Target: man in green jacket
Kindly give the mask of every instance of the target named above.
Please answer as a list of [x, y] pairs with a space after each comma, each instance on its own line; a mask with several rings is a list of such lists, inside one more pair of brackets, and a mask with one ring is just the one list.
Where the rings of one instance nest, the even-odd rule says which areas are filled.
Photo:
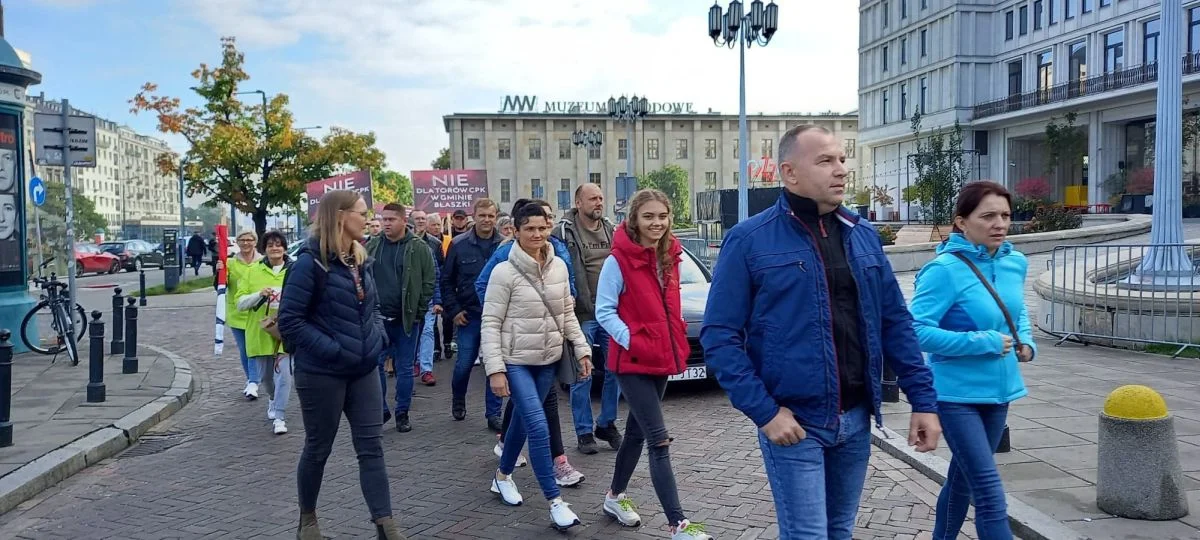
[[435, 277], [435, 270], [432, 253], [425, 242], [411, 233], [406, 227], [405, 210], [401, 204], [389, 203], [381, 211], [382, 235], [373, 237], [367, 244], [367, 251], [374, 260], [373, 271], [379, 297], [378, 303], [389, 343], [379, 358], [379, 374], [384, 397], [383, 421], [387, 422], [393, 415], [387, 406], [387, 375], [383, 369], [387, 356], [392, 358], [396, 379], [395, 408], [396, 429], [400, 432], [411, 431], [409, 412], [413, 391], [413, 368], [419, 340], [419, 325], [433, 296]]

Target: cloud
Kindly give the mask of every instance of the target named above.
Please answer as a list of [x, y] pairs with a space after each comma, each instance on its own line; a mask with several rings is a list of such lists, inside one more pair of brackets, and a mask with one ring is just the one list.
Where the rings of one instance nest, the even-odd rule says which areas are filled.
[[[715, 48], [706, 34], [708, 5], [700, 2], [682, 12], [681, 2], [651, 2], [647, 0], [380, 0], [354, 3], [317, 0], [190, 0], [184, 4], [197, 19], [222, 35], [234, 35], [257, 55], [273, 55], [274, 50], [304, 47], [303, 61], [290, 54], [286, 68], [312, 96], [293, 93], [293, 101], [317, 122], [377, 131], [391, 166], [401, 170], [425, 167], [447, 140], [441, 116], [456, 112], [495, 112], [506, 94], [536, 94], [543, 100], [605, 100], [611, 95], [637, 93], [658, 101], [692, 101], [697, 109], [736, 113], [738, 98], [737, 49]], [[768, 48], [751, 47], [746, 54], [748, 112], [809, 112], [857, 109], [857, 5], [851, 1], [788, 2], [780, 7], [780, 29]]]

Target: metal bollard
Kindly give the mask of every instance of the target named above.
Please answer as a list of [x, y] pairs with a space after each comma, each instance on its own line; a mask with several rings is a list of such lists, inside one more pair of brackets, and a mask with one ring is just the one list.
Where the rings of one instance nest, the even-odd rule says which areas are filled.
[[884, 364], [882, 384], [882, 401], [886, 403], [895, 403], [899, 402], [899, 389], [897, 376], [886, 362]]
[[11, 333], [8, 329], [2, 329], [0, 333], [0, 447], [8, 447], [13, 445], [13, 434], [11, 418], [12, 370], [13, 347], [10, 341]]
[[89, 329], [90, 344], [89, 351], [89, 381], [86, 392], [86, 399], [88, 403], [98, 403], [106, 401], [106, 388], [103, 379], [104, 351], [104, 324], [101, 318], [103, 313], [94, 309]]
[[127, 306], [125, 310], [125, 355], [122, 362], [122, 374], [138, 373], [137, 342], [137, 329], [138, 309], [135, 298], [129, 297], [127, 300]]
[[146, 287], [146, 280], [145, 269], [139, 271], [140, 291], [140, 295], [139, 306], [147, 306]]
[[123, 328], [124, 310], [124, 303], [122, 295], [122, 289], [118, 287], [114, 289], [114, 294], [112, 302], [113, 311], [112, 332], [112, 339], [109, 354], [114, 355], [124, 355], [124, 332]]
[[1003, 431], [997, 448], [996, 453], [1007, 453], [1011, 451], [1010, 440], [1010, 431], [1008, 426], [1006, 425]]

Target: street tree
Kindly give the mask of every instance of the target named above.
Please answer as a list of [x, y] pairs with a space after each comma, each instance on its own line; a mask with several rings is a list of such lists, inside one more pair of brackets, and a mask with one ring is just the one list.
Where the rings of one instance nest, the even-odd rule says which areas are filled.
[[395, 171], [388, 170], [374, 173], [372, 179], [372, 198], [377, 203], [390, 203], [394, 202], [409, 206], [413, 205], [413, 187], [411, 181], [407, 176]]
[[967, 180], [969, 169], [962, 146], [963, 138], [961, 125], [956, 121], [950, 129], [937, 128], [922, 132], [922, 113], [916, 112], [912, 116], [911, 129], [914, 137], [915, 151], [909, 157], [916, 174], [916, 181], [904, 190], [905, 201], [919, 203], [923, 216], [935, 226], [949, 225], [953, 219], [954, 202], [958, 192]]
[[174, 153], [161, 155], [157, 166], [165, 174], [175, 175], [182, 165], [188, 196], [204, 195], [214, 204], [232, 204], [239, 212], [250, 215], [260, 239], [265, 232], [268, 214], [279, 209], [297, 211], [304, 196], [306, 183], [353, 170], [382, 168], [385, 156], [377, 147], [374, 133], [358, 133], [335, 127], [319, 140], [295, 129], [287, 95], [279, 94], [264, 99], [264, 105], [245, 105], [238, 97], [242, 83], [251, 78], [244, 68], [244, 54], [237, 49], [234, 37], [221, 38], [222, 58], [219, 66], [201, 65], [190, 74], [197, 82], [191, 89], [203, 102], [197, 107], [183, 107], [181, 99], [159, 94], [157, 84], [147, 82], [129, 102], [133, 114], [145, 112], [156, 115], [160, 132], [181, 135], [191, 146], [182, 157]]
[[436, 159], [431, 162], [431, 166], [433, 169], [440, 170], [450, 169], [451, 167], [450, 153], [449, 149], [444, 147], [440, 150]]
[[638, 178], [638, 189], [657, 189], [665, 193], [672, 205], [674, 225], [691, 225], [688, 174], [686, 170], [674, 164], [669, 164], [661, 169], [656, 170]]
[[[65, 184], [57, 182], [46, 182], [46, 199], [44, 204], [35, 211], [31, 203], [26, 214], [27, 248], [30, 255], [31, 273], [38, 262], [34, 256], [38, 251], [38, 244], [40, 240], [44, 256], [56, 258], [55, 272], [65, 273], [66, 265], [66, 223]], [[78, 242], [91, 242], [97, 232], [106, 232], [108, 221], [96, 211], [94, 201], [82, 194], [76, 189], [72, 189], [74, 213], [74, 240]], [[34, 216], [40, 218], [41, 239], [37, 237], [37, 224]]]
[[204, 204], [197, 208], [185, 207], [184, 215], [186, 221], [199, 221], [203, 223], [202, 229], [206, 231], [211, 231], [219, 223], [221, 218], [225, 213], [214, 205], [208, 204]]

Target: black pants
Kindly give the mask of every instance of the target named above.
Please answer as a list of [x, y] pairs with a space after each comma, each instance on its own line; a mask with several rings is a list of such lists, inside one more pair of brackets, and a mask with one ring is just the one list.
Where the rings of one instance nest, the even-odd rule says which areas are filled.
[[190, 256], [191, 262], [191, 266], [193, 267], [195, 275], [198, 275], [199, 270], [203, 263], [203, 256], [192, 255]]
[[450, 350], [450, 346], [453, 342], [455, 333], [455, 325], [453, 321], [454, 315], [447, 313], [443, 313], [442, 318], [440, 343], [442, 344], [443, 358], [447, 357]]
[[[550, 446], [552, 457], [556, 458], [565, 454], [565, 450], [562, 437], [562, 433], [558, 410], [557, 381], [551, 387], [543, 403], [543, 407], [549, 428]], [[504, 435], [507, 431], [512, 420], [514, 409], [513, 401], [509, 399], [503, 413], [503, 420], [502, 430], [500, 435], [502, 444]]]
[[344, 413], [350, 425], [352, 441], [358, 458], [360, 485], [373, 520], [392, 516], [389, 482], [382, 449], [382, 393], [377, 372], [373, 370], [355, 379], [350, 379], [309, 373], [296, 369], [293, 380], [300, 401], [306, 441], [297, 466], [297, 480], [299, 507], [302, 513], [315, 512], [326, 463]]
[[630, 375], [617, 374], [618, 383], [629, 408], [625, 436], [616, 456], [613, 479], [610, 488], [614, 496], [625, 492], [642, 453], [644, 446], [648, 446], [650, 475], [654, 489], [670, 525], [674, 526], [685, 518], [679, 498], [678, 491], [669, 456], [669, 443], [671, 439], [666, 428], [661, 405], [667, 382], [666, 376]]

